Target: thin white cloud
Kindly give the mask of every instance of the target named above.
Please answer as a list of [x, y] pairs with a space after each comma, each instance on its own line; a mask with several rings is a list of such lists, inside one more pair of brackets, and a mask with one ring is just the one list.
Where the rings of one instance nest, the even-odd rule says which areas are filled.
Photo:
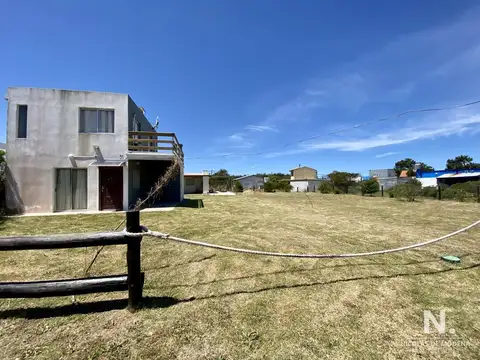
[[272, 132], [278, 132], [279, 130], [273, 127], [265, 125], [248, 125], [244, 128], [247, 130], [255, 132], [263, 132], [267, 131]]
[[374, 157], [378, 158], [381, 158], [390, 156], [398, 154], [398, 152], [388, 152], [384, 153], [378, 154]]
[[[325, 150], [349, 151], [354, 152], [394, 145], [402, 144], [418, 140], [435, 139], [441, 137], [445, 137], [468, 134], [473, 135], [480, 131], [480, 114], [469, 115], [464, 113], [449, 112], [443, 119], [433, 116], [422, 119], [417, 119], [414, 126], [400, 128], [361, 139], [350, 139], [339, 141], [333, 141], [321, 142], [317, 141], [301, 144], [298, 148], [294, 149], [266, 154], [267, 158]], [[390, 153], [385, 153], [389, 155], [381, 154], [386, 156], [394, 154]]]
[[480, 115], [475, 115], [470, 117], [451, 121], [439, 122], [434, 122], [413, 127], [401, 129], [379, 134], [365, 139], [328, 142], [324, 142], [312, 143], [305, 145], [305, 149], [333, 149], [341, 151], [361, 151], [374, 148], [406, 143], [422, 139], [433, 139], [437, 137], [445, 137], [462, 134], [467, 131], [476, 129], [480, 124]]
[[229, 136], [228, 135], [228, 140], [232, 141], [233, 142], [237, 142], [244, 141], [244, 135], [240, 133], [236, 133]]

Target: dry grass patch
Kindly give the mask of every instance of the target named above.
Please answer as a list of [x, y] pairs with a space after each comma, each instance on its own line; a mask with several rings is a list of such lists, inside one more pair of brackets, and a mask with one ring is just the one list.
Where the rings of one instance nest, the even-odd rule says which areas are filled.
[[[72, 308], [69, 298], [0, 300], [0, 345], [4, 359], [28, 358], [119, 359], [125, 358], [188, 359], [328, 358], [341, 359], [451, 358], [474, 359], [479, 358], [480, 318], [480, 253], [479, 248], [480, 232], [478, 228], [436, 245], [401, 253], [357, 259], [317, 260], [285, 259], [236, 254], [145, 238], [142, 247], [142, 267], [146, 274], [145, 295], [149, 298], [144, 309], [134, 314], [123, 309], [126, 293], [101, 294], [76, 297], [80, 304]], [[253, 193], [248, 195], [203, 197], [205, 208], [178, 208], [171, 212], [145, 213], [141, 215], [142, 223], [153, 229], [185, 237], [234, 246], [288, 252], [340, 253], [369, 251], [414, 243], [445, 234], [478, 220], [480, 209], [478, 204], [430, 201], [406, 203], [384, 198], [294, 193]], [[0, 280], [4, 281], [80, 277], [96, 249], [8, 252], [1, 253]], [[2, 234], [31, 234], [111, 230], [123, 218], [120, 214], [16, 218], [0, 223]], [[90, 272], [96, 275], [125, 272], [125, 247], [106, 247]], [[447, 309], [447, 328], [455, 328], [455, 334], [423, 334], [423, 309]], [[460, 266], [438, 260], [445, 253], [463, 257]]]

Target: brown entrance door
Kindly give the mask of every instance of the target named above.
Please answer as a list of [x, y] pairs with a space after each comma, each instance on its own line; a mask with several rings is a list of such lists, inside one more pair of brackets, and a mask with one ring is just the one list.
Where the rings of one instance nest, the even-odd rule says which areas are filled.
[[123, 210], [123, 167], [99, 167], [100, 175], [100, 189], [101, 195], [100, 206], [101, 210]]

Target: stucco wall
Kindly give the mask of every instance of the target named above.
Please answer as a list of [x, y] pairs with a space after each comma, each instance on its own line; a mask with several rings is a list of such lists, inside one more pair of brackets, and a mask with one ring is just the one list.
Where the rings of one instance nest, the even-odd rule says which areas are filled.
[[152, 125], [151, 124], [137, 105], [131, 98], [131, 97], [127, 95], [128, 97], [128, 129], [133, 132], [133, 119], [134, 119], [140, 123], [140, 131], [155, 131]]
[[437, 186], [437, 178], [418, 178], [416, 179], [422, 183], [422, 187], [435, 186]]
[[321, 181], [322, 180], [306, 180], [302, 181], [289, 181], [292, 186], [292, 192], [304, 192], [308, 190], [309, 192], [318, 191], [318, 187]]
[[307, 168], [300, 168], [298, 169], [294, 169], [293, 172], [293, 178], [296, 179], [300, 180], [309, 179], [317, 179], [317, 172], [315, 169]]
[[[54, 180], [55, 168], [72, 168], [68, 155], [93, 155], [93, 145], [98, 145], [104, 158], [115, 159], [122, 159], [127, 149], [128, 127], [128, 95], [98, 92], [27, 88], [9, 88], [7, 92], [8, 105], [7, 110], [7, 136], [8, 164], [14, 184], [18, 191], [19, 200], [7, 188], [7, 208], [28, 212], [54, 212]], [[79, 134], [79, 111], [81, 107], [92, 108], [113, 109], [115, 113], [114, 118], [114, 134]], [[98, 184], [98, 169], [91, 166], [88, 170], [88, 210], [98, 210], [98, 188], [92, 187], [91, 184]], [[17, 105], [28, 105], [27, 118], [27, 139], [17, 139]], [[79, 168], [88, 166], [91, 161], [78, 161]]]
[[263, 177], [251, 176], [252, 177], [248, 177], [241, 179], [238, 180], [242, 185], [245, 190], [248, 189], [258, 189], [264, 186], [264, 179]]
[[[186, 194], [201, 193], [203, 192], [203, 176], [184, 176], [184, 185], [185, 183], [184, 189], [184, 193]], [[193, 180], [193, 185], [188, 185], [189, 180], [190, 181]]]

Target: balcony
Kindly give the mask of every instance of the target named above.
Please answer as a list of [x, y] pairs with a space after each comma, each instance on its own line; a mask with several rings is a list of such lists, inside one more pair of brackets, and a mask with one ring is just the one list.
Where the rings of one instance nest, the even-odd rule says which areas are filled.
[[182, 149], [183, 145], [179, 143], [175, 133], [165, 133], [141, 131], [129, 131], [128, 142], [128, 151], [131, 152], [158, 153], [156, 154], [172, 155], [177, 157], [183, 161], [184, 157], [183, 151]]

